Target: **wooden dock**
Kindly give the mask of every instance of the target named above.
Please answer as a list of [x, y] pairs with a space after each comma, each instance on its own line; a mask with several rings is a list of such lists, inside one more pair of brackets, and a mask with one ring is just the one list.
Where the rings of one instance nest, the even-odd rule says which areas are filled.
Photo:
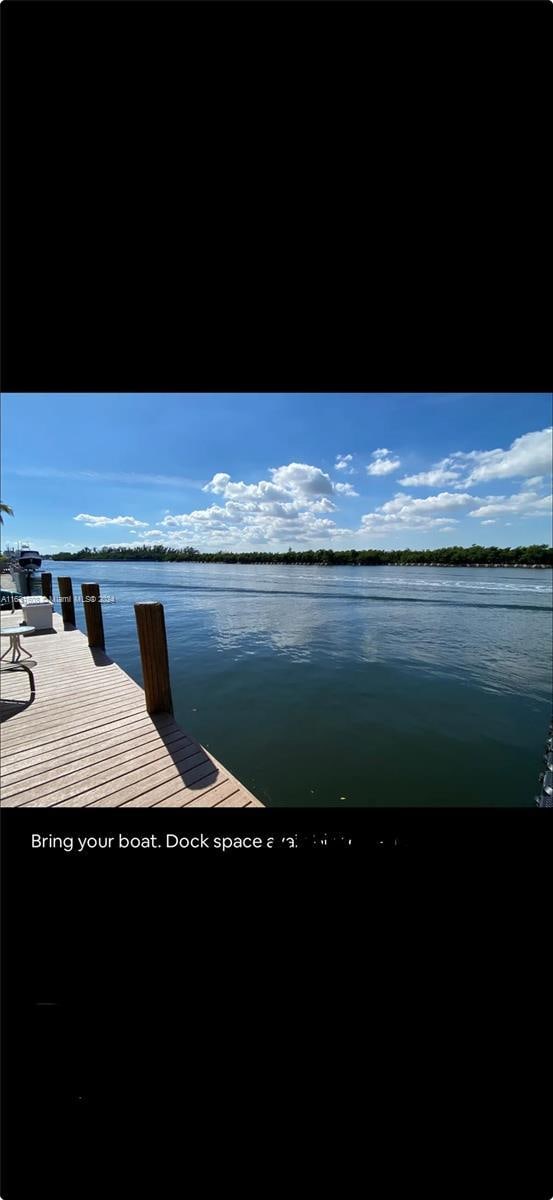
[[[264, 805], [191, 736], [183, 731], [170, 713], [147, 713], [144, 691], [101, 649], [91, 648], [86, 636], [77, 629], [64, 626], [61, 616], [54, 612], [54, 630], [25, 635], [21, 644], [33, 655], [36, 697], [29, 703], [30, 688], [27, 672], [12, 672], [2, 675], [1, 728], [1, 807], [244, 807]], [[21, 623], [20, 609], [14, 614], [2, 613], [2, 627]], [[7, 638], [2, 638], [2, 652], [8, 647]]]

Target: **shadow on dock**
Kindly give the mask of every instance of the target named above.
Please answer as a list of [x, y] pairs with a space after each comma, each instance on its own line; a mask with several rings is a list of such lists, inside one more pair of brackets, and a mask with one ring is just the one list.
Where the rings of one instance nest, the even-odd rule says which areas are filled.
[[[213, 761], [207, 753], [191, 735], [187, 734], [175, 723], [173, 728], [168, 728], [164, 731], [158, 728], [161, 739], [186, 788], [199, 791], [211, 787], [228, 778], [228, 774], [222, 771]], [[152, 717], [153, 723], [157, 725], [156, 717]]]

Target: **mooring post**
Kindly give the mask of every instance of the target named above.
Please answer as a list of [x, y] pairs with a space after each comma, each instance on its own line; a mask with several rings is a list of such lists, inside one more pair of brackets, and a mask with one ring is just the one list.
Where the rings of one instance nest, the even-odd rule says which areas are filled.
[[63, 623], [76, 626], [72, 584], [71, 578], [67, 577], [58, 577], [58, 582], [61, 606], [61, 612]]
[[173, 713], [173, 707], [170, 684], [167, 644], [163, 605], [159, 601], [134, 604], [141, 659], [146, 705], [148, 713], [164, 712]]
[[89, 647], [105, 650], [105, 642], [99, 584], [92, 582], [88, 582], [81, 585]]
[[47, 598], [51, 603], [53, 609], [53, 601], [52, 578], [51, 573], [45, 572], [41, 572], [41, 584], [42, 596]]

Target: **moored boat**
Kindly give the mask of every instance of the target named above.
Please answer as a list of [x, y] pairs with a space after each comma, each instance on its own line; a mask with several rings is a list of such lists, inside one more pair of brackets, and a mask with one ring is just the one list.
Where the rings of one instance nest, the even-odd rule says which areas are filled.
[[540, 795], [536, 797], [536, 802], [538, 807], [547, 808], [553, 808], [553, 722], [552, 720], [549, 730], [544, 756], [545, 770], [540, 773], [539, 780], [541, 787]]
[[23, 595], [31, 595], [39, 589], [40, 583], [37, 573], [42, 564], [42, 558], [38, 551], [32, 549], [24, 543], [18, 550], [6, 548], [6, 552], [8, 559], [8, 570], [14, 582], [16, 591]]

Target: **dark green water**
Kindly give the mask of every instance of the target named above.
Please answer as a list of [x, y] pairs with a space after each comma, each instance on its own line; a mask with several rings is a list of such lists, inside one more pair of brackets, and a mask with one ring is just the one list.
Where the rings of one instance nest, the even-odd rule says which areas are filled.
[[[43, 563], [54, 574], [71, 576], [76, 597], [82, 581], [95, 580], [116, 603], [103, 603], [107, 652], [134, 678], [142, 684], [133, 603], [159, 599], [165, 606], [175, 717], [268, 805], [533, 805], [552, 701], [552, 577], [549, 571], [457, 568], [307, 568], [207, 564], [95, 563]], [[83, 606], [76, 606], [78, 626], [84, 628]]]

